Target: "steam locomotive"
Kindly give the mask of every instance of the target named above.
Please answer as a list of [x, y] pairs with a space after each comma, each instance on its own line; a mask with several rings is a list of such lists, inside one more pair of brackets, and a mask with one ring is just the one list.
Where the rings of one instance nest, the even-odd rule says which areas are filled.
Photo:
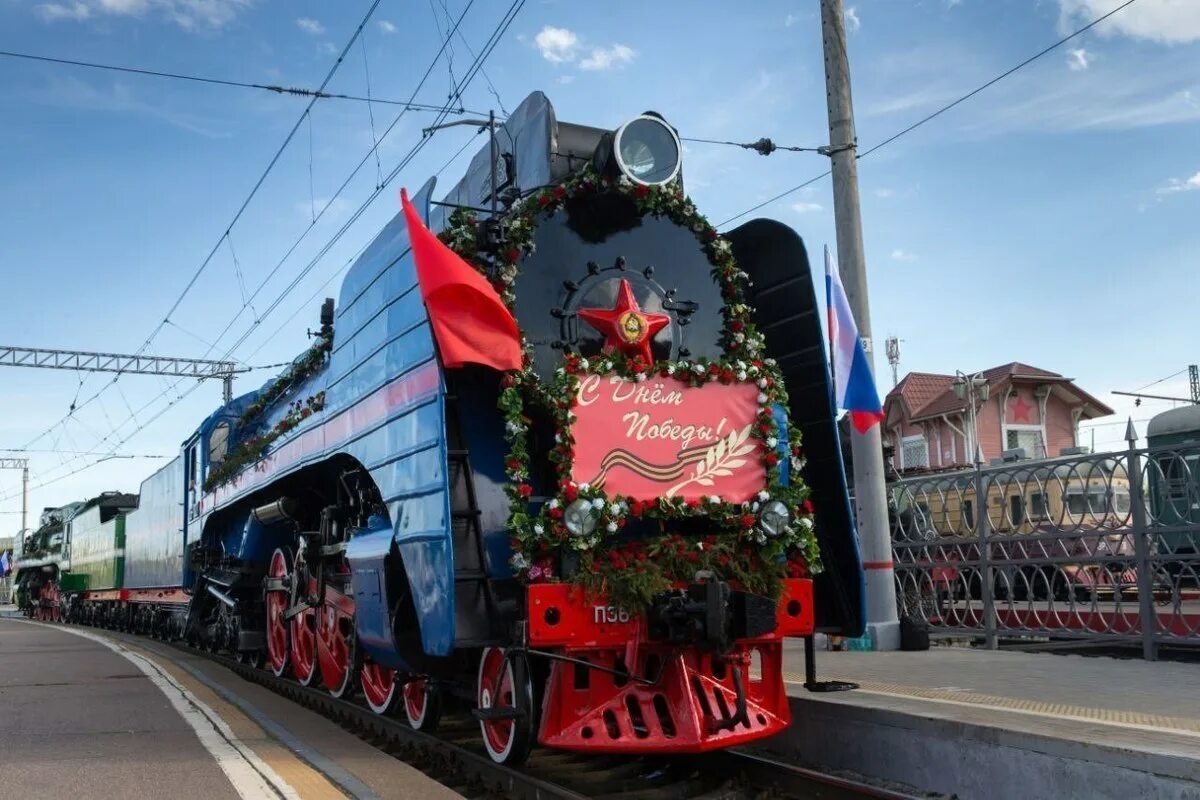
[[[646, 112], [612, 131], [559, 121], [544, 94], [534, 92], [493, 134], [460, 181], [437, 202], [432, 177], [412, 198], [420, 226], [485, 280], [488, 292], [454, 281], [436, 303], [411, 249], [412, 221], [397, 213], [349, 270], [336, 303], [327, 299], [315, 343], [279, 377], [217, 409], [183, 442], [180, 456], [143, 482], [139, 495], [66, 507], [46, 522], [66, 529], [59, 555], [39, 551], [16, 565], [27, 614], [117, 627], [219, 649], [340, 697], [358, 693], [377, 713], [404, 713], [413, 727], [432, 731], [447, 704], [461, 704], [478, 719], [485, 748], [497, 763], [519, 763], [534, 745], [609, 753], [700, 752], [770, 736], [790, 723], [783, 674], [783, 638], [822, 631], [856, 637], [863, 629], [863, 577], [847, 495], [820, 323], [804, 244], [782, 223], [760, 218], [719, 236], [683, 192], [682, 148], [675, 130], [657, 114]], [[485, 358], [449, 365], [447, 346], [485, 351], [504, 326], [490, 323], [498, 305], [516, 322], [518, 362], [499, 370]], [[107, 526], [109, 567], [100, 574], [72, 556], [71, 533]], [[84, 526], [89, 508], [106, 516]]]

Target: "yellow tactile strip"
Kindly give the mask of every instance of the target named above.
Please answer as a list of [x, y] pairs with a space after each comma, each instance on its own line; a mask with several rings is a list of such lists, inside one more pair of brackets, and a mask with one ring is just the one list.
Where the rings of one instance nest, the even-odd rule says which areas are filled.
[[[852, 680], [859, 685], [862, 692], [983, 707], [1062, 719], [1067, 718], [1113, 725], [1200, 735], [1200, 720], [1149, 714], [1133, 711], [1085, 707], [1020, 698], [997, 696], [961, 691], [916, 687], [896, 683], [869, 681], [846, 678], [832, 678], [839, 680]], [[804, 676], [787, 672], [784, 677], [788, 683], [803, 684]]]
[[170, 660], [127, 641], [121, 641], [121, 645], [156, 663], [220, 716], [240, 740], [245, 743], [305, 800], [342, 800], [346, 795], [339, 790], [322, 774], [300, 759], [287, 748], [271, 737], [255, 722]]

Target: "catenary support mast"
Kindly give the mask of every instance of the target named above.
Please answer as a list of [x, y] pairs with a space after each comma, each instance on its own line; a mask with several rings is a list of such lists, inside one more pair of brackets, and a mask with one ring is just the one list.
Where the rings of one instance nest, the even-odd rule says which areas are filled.
[[[852, 107], [843, 4], [843, 0], [821, 0], [822, 33], [826, 76], [830, 144], [826, 152], [831, 156], [838, 260], [847, 297], [872, 368], [871, 328], [857, 178], [856, 138]], [[889, 650], [899, 648], [899, 636], [894, 575], [884, 481], [880, 425], [875, 425], [864, 435], [851, 428], [857, 529], [866, 573], [868, 635], [876, 649]]]

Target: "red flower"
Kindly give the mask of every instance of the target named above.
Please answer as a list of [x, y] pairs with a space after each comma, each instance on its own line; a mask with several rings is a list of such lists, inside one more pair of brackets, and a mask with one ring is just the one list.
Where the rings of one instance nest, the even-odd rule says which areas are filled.
[[566, 188], [560, 185], [553, 188], [553, 197], [560, 200], [565, 198], [567, 195]]
[[700, 507], [701, 501], [697, 498], [691, 498], [686, 501], [687, 508], [695, 509]]
[[529, 484], [523, 483], [518, 486], [517, 491], [519, 495], [523, 498], [527, 498], [531, 497], [533, 492], [532, 488]]
[[752, 514], [743, 514], [740, 520], [743, 527], [748, 529], [753, 527], [756, 521], [756, 517]]
[[770, 466], [774, 466], [778, 463], [779, 459], [778, 454], [774, 451], [769, 451], [766, 455], [764, 459], [766, 463]]
[[722, 370], [720, 377], [721, 381], [725, 383], [731, 383], [734, 379], [734, 374], [731, 369], [725, 368], [727, 369]]
[[698, 551], [693, 550], [688, 552], [687, 556], [687, 560], [691, 563], [698, 563], [700, 555]]
[[815, 510], [813, 504], [810, 499], [805, 499], [801, 505], [801, 510], [806, 514], [813, 514]]
[[735, 320], [730, 323], [730, 330], [735, 333], [744, 331], [744, 323], [738, 320]]
[[569, 482], [565, 482], [563, 486], [563, 492], [568, 501], [574, 501], [578, 496], [578, 487], [573, 483]]
[[709, 241], [713, 241], [717, 239], [718, 235], [716, 230], [710, 227], [705, 232], [704, 237]]
[[642, 501], [634, 500], [629, 503], [629, 513], [633, 516], [640, 517], [643, 512], [643, 506]]
[[556, 507], [548, 510], [548, 513], [551, 518], [557, 520], [561, 519], [563, 516], [563, 509], [560, 507]]
[[515, 264], [520, 256], [520, 252], [517, 248], [513, 247], [508, 249], [506, 253], [506, 258], [508, 262]]
[[506, 468], [510, 471], [514, 472], [520, 470], [521, 466], [521, 462], [515, 458], [509, 458], [506, 462]]
[[772, 407], [768, 405], [761, 408], [761, 414], [766, 417], [773, 417], [773, 411]]
[[636, 184], [633, 190], [633, 193], [636, 198], [645, 198], [650, 192], [649, 186], [640, 184]]
[[544, 192], [538, 196], [538, 204], [543, 208], [549, 206], [552, 200], [552, 196], [548, 193]]

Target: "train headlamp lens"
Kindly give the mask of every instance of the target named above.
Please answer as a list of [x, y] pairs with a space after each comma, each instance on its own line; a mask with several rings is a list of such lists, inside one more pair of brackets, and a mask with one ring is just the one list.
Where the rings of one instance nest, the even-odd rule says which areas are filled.
[[564, 523], [571, 534], [578, 537], [585, 537], [594, 532], [599, 518], [599, 510], [593, 507], [591, 502], [582, 498], [574, 501], [566, 508], [564, 516]]
[[652, 185], [667, 183], [677, 177], [681, 161], [681, 145], [675, 133], [664, 121], [652, 116], [640, 116], [622, 125], [615, 134], [614, 149], [618, 165], [623, 174], [638, 184]]
[[771, 500], [764, 505], [760, 512], [759, 523], [763, 532], [770, 538], [776, 538], [784, 532], [790, 523], [790, 513], [786, 505], [780, 500]]

